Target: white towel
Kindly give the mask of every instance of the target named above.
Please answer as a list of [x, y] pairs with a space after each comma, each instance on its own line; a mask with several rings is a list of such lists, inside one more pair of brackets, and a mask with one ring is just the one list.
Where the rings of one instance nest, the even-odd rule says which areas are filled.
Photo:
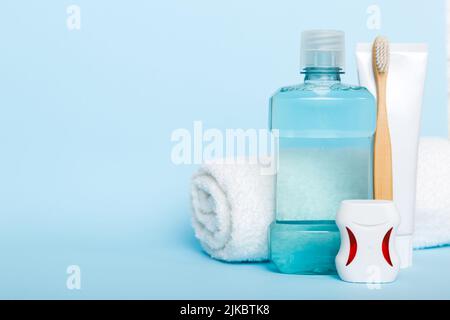
[[[214, 258], [228, 262], [261, 261], [267, 260], [269, 256], [268, 239], [268, 229], [274, 218], [274, 176], [263, 175], [260, 166], [256, 164], [222, 164], [218, 163], [205, 164], [194, 176], [192, 182], [192, 189], [193, 225], [196, 235], [205, 251]], [[416, 248], [425, 248], [450, 244], [450, 143], [447, 139], [435, 138], [423, 138], [421, 142], [419, 156], [416, 225], [414, 244]]]
[[450, 143], [447, 139], [431, 138], [425, 138], [421, 140], [419, 158], [417, 192], [417, 202], [415, 232], [414, 237], [414, 244], [415, 248], [426, 248], [446, 245], [450, 244]]
[[260, 261], [268, 259], [268, 228], [274, 218], [274, 176], [261, 174], [261, 167], [257, 164], [225, 164], [211, 163], [203, 166], [193, 177], [191, 195], [193, 211], [193, 225], [196, 235], [205, 251], [214, 258], [230, 262], [243, 261]]

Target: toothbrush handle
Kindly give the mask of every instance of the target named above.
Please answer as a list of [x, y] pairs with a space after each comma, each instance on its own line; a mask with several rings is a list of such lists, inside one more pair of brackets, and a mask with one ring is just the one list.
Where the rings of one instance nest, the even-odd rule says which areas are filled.
[[393, 183], [392, 160], [392, 150], [386, 103], [386, 77], [380, 77], [378, 80], [378, 89], [377, 98], [378, 104], [377, 127], [374, 144], [374, 198], [377, 200], [386, 200], [393, 201]]

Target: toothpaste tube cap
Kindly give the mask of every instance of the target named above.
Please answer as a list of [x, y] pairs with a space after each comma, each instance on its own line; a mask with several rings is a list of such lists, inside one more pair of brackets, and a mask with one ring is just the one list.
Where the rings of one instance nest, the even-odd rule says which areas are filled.
[[400, 266], [403, 270], [404, 269], [412, 267], [413, 247], [413, 236], [411, 235], [397, 235], [396, 240], [396, 245], [397, 251], [399, 255], [400, 261]]

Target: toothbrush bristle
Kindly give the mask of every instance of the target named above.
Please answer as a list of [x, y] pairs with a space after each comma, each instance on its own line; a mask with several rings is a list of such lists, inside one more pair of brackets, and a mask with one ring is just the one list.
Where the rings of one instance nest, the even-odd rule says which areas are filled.
[[376, 66], [379, 72], [381, 73], [385, 73], [388, 71], [389, 65], [389, 57], [390, 55], [389, 42], [386, 38], [382, 37], [377, 37], [374, 43], [374, 51]]

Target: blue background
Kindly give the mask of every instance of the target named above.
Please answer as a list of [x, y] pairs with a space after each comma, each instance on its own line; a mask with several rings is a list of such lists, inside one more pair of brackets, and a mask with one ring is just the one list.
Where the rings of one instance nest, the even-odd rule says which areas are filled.
[[[286, 276], [275, 273], [265, 264], [230, 265], [211, 260], [201, 250], [190, 227], [189, 180], [195, 166], [175, 166], [170, 160], [172, 131], [179, 128], [192, 129], [193, 121], [202, 120], [206, 128], [266, 128], [268, 98], [280, 86], [299, 82], [298, 67], [300, 30], [314, 28], [337, 28], [347, 32], [348, 64], [346, 82], [357, 83], [353, 51], [357, 41], [371, 41], [379, 32], [366, 29], [366, 8], [375, 1], [262, 1], [173, 1], [3, 1], [0, 15], [0, 298], [348, 298], [450, 298], [448, 270], [450, 248], [417, 252], [414, 268], [403, 272], [398, 282], [378, 290], [346, 284], [333, 277], [314, 277]], [[424, 107], [423, 130], [424, 135], [447, 135], [444, 1], [381, 1], [383, 27], [381, 32], [398, 42], [429, 42], [430, 60]], [[82, 290], [72, 291], [66, 289], [66, 267], [79, 264], [82, 271]], [[71, 3], [81, 6], [81, 31], [69, 31], [66, 26], [66, 9]]]

